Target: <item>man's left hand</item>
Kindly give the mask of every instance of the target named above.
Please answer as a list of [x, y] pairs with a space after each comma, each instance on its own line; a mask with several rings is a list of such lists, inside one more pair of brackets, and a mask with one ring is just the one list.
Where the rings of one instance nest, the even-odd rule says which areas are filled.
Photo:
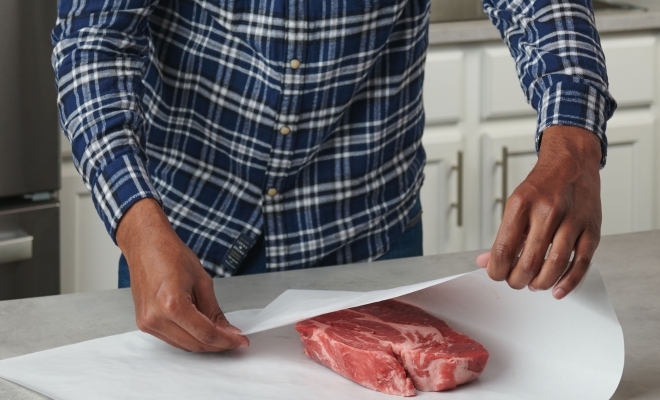
[[[544, 130], [538, 162], [525, 180], [509, 197], [498, 233], [491, 251], [477, 257], [477, 263], [481, 268], [486, 267], [490, 277], [497, 281], [506, 280], [513, 289], [521, 289], [528, 286], [531, 291], [553, 289], [553, 296], [560, 300], [577, 287], [587, 272], [596, 249], [599, 243], [602, 214], [601, 210], [599, 169], [601, 154], [599, 139], [594, 133], [580, 128], [568, 126], [554, 126]], [[574, 258], [570, 262], [570, 255], [575, 250]], [[552, 247], [545, 259], [550, 243]]]

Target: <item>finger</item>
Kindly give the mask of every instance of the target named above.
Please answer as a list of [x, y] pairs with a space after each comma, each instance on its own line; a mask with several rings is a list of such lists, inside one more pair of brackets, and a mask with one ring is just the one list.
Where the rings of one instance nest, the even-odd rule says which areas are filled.
[[136, 323], [140, 331], [144, 332], [153, 336], [163, 341], [172, 346], [187, 352], [191, 352], [191, 349], [182, 344], [170, 339], [166, 335], [162, 334], [153, 328], [160, 324], [155, 318], [147, 317], [143, 319], [137, 319]]
[[528, 285], [536, 276], [539, 273], [552, 239], [552, 235], [556, 228], [544, 222], [538, 222], [536, 221], [532, 223], [530, 231], [519, 259], [513, 267], [506, 282], [514, 289], [521, 289]]
[[552, 241], [552, 246], [546, 260], [544, 261], [540, 271], [528, 286], [530, 290], [547, 290], [553, 287], [569, 266], [570, 258], [580, 232], [569, 224], [564, 222], [559, 228]]
[[209, 315], [210, 320], [219, 328], [224, 330], [228, 330], [232, 334], [240, 336], [240, 340], [249, 342], [248, 338], [246, 336], [242, 335], [242, 331], [238, 328], [230, 324], [219, 307], [216, 307]]
[[486, 252], [477, 256], [476, 261], [477, 265], [481, 268], [486, 268], [490, 259], [490, 252]]
[[[486, 269], [491, 257], [491, 251], [483, 253], [476, 257], [476, 262], [478, 267]], [[521, 244], [520, 244], [513, 262], [512, 265], [516, 264], [519, 258], [523, 248], [526, 237], [526, 235], [523, 235]]]
[[242, 343], [247, 343], [249, 346], [249, 341], [246, 337], [242, 335], [242, 331], [236, 327], [232, 326], [228, 321], [220, 308], [214, 293], [212, 280], [208, 280], [197, 285], [195, 289], [195, 293], [197, 301], [197, 308], [212, 321], [219, 329], [227, 330], [231, 333], [239, 336], [238, 340]]
[[151, 315], [137, 321], [138, 328], [142, 331], [151, 335], [175, 347], [188, 352], [218, 352], [226, 349], [210, 346], [203, 343], [193, 337], [179, 326], [173, 322], [167, 319], [155, 317]]
[[528, 207], [525, 201], [518, 196], [512, 195], [507, 202], [503, 219], [491, 251], [490, 258], [487, 267], [488, 274], [493, 280], [502, 281], [508, 277], [518, 252], [517, 251], [524, 239], [524, 235], [528, 227]]
[[581, 235], [577, 241], [574, 258], [570, 266], [566, 272], [556, 285], [553, 291], [553, 296], [559, 300], [563, 298], [575, 289], [580, 283], [586, 274], [591, 264], [592, 259], [600, 239], [599, 235], [585, 230]]
[[187, 352], [191, 352], [191, 350], [174, 341], [163, 335], [158, 332], [151, 329], [145, 328], [146, 329], [141, 329], [142, 331], [151, 335], [172, 346], [179, 349]]
[[523, 235], [523, 236], [516, 252], [516, 255], [513, 262], [512, 263], [512, 268], [515, 268], [522, 254], [522, 252], [526, 243], [527, 237], [527, 235]]
[[194, 352], [221, 352], [228, 349], [214, 346], [204, 343], [194, 337], [188, 332], [172, 321], [162, 320], [157, 329], [153, 330], [162, 337], [167, 339], [168, 343], [172, 342], [177, 344], [179, 348], [183, 347], [189, 351]]
[[222, 349], [228, 350], [247, 347], [248, 343], [247, 338], [230, 332], [226, 329], [222, 329], [218, 327], [194, 305], [191, 297], [187, 296], [170, 299], [165, 303], [167, 315], [170, 319], [203, 344]]

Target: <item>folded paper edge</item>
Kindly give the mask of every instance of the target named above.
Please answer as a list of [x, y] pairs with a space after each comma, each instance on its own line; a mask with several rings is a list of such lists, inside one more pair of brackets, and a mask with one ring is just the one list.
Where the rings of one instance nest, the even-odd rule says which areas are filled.
[[[277, 328], [295, 323], [302, 320], [348, 308], [360, 306], [390, 299], [402, 296], [442, 284], [467, 275], [478, 273], [483, 270], [478, 269], [471, 272], [459, 274], [443, 278], [394, 288], [363, 292], [358, 292], [326, 291], [358, 295], [358, 298], [347, 306], [343, 304], [335, 306], [331, 305], [319, 308], [315, 310], [307, 312], [298, 312], [278, 323], [267, 323], [274, 316], [271, 316], [264, 321], [259, 321], [259, 317], [269, 310], [273, 308], [289, 294], [297, 292], [309, 291], [290, 289], [281, 294], [264, 308], [254, 318], [255, 322], [237, 326], [246, 335], [257, 333]], [[226, 315], [231, 322], [231, 312]]]

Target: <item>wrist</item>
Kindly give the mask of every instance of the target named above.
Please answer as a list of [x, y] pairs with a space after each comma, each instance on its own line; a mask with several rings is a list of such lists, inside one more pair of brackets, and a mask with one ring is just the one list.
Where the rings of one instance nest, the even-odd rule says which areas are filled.
[[600, 164], [602, 156], [600, 141], [597, 135], [592, 132], [582, 128], [572, 126], [560, 125], [556, 125], [546, 129], [543, 133], [539, 154], [539, 163], [543, 165], [557, 165], [561, 166], [566, 170], [593, 170], [597, 172], [600, 168]]
[[126, 258], [130, 259], [134, 249], [137, 249], [143, 246], [148, 242], [152, 242], [160, 237], [173, 235], [177, 236], [160, 205], [156, 200], [149, 198], [145, 198], [133, 204], [125, 213], [118, 225], [116, 233], [116, 240], [119, 247]]

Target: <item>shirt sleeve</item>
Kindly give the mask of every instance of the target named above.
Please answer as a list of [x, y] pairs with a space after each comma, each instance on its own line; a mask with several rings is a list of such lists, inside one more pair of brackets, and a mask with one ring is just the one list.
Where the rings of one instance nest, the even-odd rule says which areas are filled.
[[152, 0], [60, 0], [58, 11], [58, 19], [52, 35], [54, 49], [52, 60], [56, 76], [60, 120], [64, 133], [71, 142], [74, 163], [91, 193], [96, 208], [113, 240], [120, 220], [129, 207], [137, 201], [146, 198], [160, 199], [150, 180], [147, 168], [147, 159], [143, 144], [144, 119], [140, 101], [143, 90], [142, 78], [148, 58], [149, 39], [146, 31]]
[[552, 125], [570, 125], [583, 128], [595, 133], [600, 140], [602, 153], [601, 168], [605, 166], [607, 153], [606, 125], [618, 105], [609, 92], [605, 60], [596, 26], [590, 0], [483, 0], [484, 9], [508, 46], [515, 61], [522, 88], [528, 101], [538, 113], [538, 127], [536, 137], [536, 146], [538, 154], [543, 131]]

